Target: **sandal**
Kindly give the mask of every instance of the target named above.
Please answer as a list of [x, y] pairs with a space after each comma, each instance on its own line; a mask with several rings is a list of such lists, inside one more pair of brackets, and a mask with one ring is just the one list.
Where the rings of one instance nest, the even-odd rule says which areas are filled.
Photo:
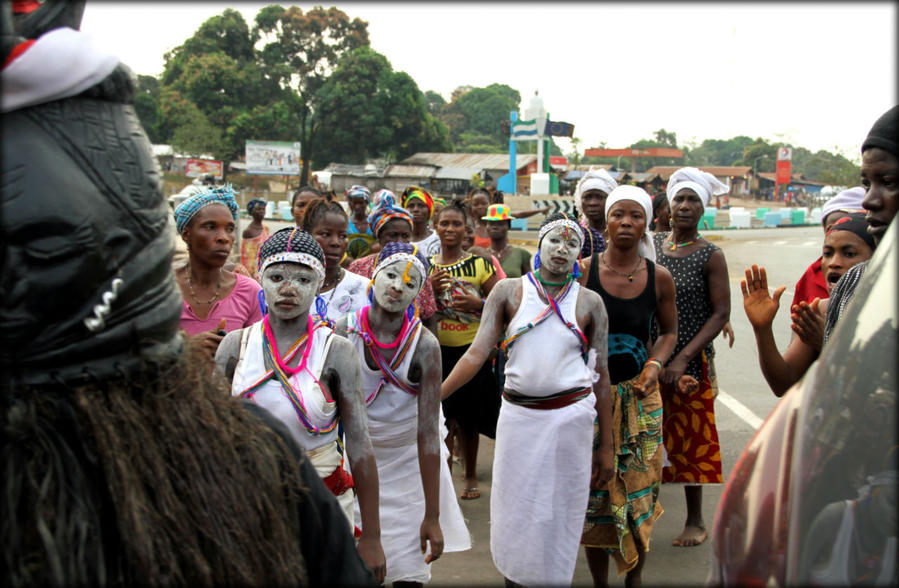
[[480, 498], [481, 495], [478, 487], [471, 487], [469, 488], [465, 488], [461, 494], [460, 499], [465, 500], [471, 500]]

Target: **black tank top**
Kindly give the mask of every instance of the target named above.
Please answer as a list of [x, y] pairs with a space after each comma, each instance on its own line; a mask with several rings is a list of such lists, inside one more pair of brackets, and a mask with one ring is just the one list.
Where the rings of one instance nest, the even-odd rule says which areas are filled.
[[611, 295], [601, 285], [598, 268], [599, 255], [594, 253], [591, 258], [591, 263], [586, 286], [601, 296], [607, 312], [609, 323], [609, 352], [608, 364], [612, 385], [632, 379], [639, 375], [648, 356], [646, 345], [650, 337], [650, 330], [655, 318], [657, 304], [654, 263], [647, 259], [645, 260], [648, 277], [645, 289], [635, 298], [624, 299]]

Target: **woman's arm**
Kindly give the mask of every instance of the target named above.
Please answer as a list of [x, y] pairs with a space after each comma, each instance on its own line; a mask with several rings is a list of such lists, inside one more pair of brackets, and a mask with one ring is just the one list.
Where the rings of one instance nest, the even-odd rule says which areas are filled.
[[430, 554], [426, 559], [427, 564], [439, 558], [443, 550], [444, 542], [439, 522], [439, 513], [440, 447], [442, 442], [439, 433], [440, 386], [442, 373], [440, 348], [437, 339], [428, 331], [422, 330], [413, 361], [422, 375], [418, 399], [418, 434], [417, 438], [419, 463], [425, 500], [425, 513], [420, 529], [421, 550], [424, 554], [430, 541]]
[[491, 351], [501, 336], [505, 318], [505, 306], [509, 301], [520, 300], [521, 294], [521, 280], [504, 280], [488, 295], [477, 333], [474, 340], [463, 356], [459, 360], [441, 387], [441, 400], [445, 399], [471, 379], [477, 372], [489, 356]]
[[723, 254], [719, 249], [712, 253], [706, 266], [706, 282], [712, 309], [709, 317], [695, 337], [676, 355], [669, 365], [662, 371], [662, 379], [664, 383], [673, 384], [678, 382], [686, 369], [688, 363], [702, 351], [721, 331], [725, 323], [729, 320], [730, 306], [730, 290], [726, 262]]
[[378, 474], [368, 429], [367, 414], [364, 403], [359, 358], [353, 345], [346, 338], [333, 337], [323, 370], [331, 392], [336, 398], [347, 441], [346, 451], [349, 458], [362, 519], [362, 534], [357, 546], [360, 554], [380, 582], [385, 578], [386, 562], [380, 539], [379, 502], [379, 489]]
[[[677, 316], [675, 300], [676, 288], [672, 277], [666, 268], [655, 265], [655, 281], [657, 301], [657, 310], [656, 317], [659, 328], [659, 335], [652, 348], [652, 359], [657, 360], [662, 366], [666, 363], [676, 344], [677, 336]], [[634, 388], [638, 396], [642, 398], [648, 396], [656, 388], [661, 370], [660, 366], [653, 363], [646, 363], [643, 368], [639, 378]]]
[[607, 362], [608, 358], [608, 316], [604, 305], [600, 296], [591, 290], [580, 289], [577, 303], [578, 315], [587, 317], [584, 331], [591, 348], [591, 352], [596, 354], [594, 369], [598, 377], [593, 386], [600, 438], [599, 446], [592, 452], [591, 488], [597, 490], [610, 480], [613, 474], [613, 450], [611, 385]]

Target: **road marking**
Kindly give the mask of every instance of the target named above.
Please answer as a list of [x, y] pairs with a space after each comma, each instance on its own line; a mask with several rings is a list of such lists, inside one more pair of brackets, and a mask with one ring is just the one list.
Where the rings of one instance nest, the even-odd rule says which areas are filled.
[[802, 247], [812, 247], [819, 246], [819, 242], [815, 241], [806, 241], [801, 244]]
[[772, 245], [777, 246], [782, 246], [787, 244], [789, 242], [785, 240], [781, 240], [779, 241], [773, 242]]
[[758, 243], [758, 241], [756, 240], [749, 240], [745, 242], [745, 245], [754, 245]]
[[719, 400], [737, 416], [752, 427], [754, 429], [758, 430], [764, 421], [756, 415], [747, 407], [723, 390], [719, 388], [717, 399]]

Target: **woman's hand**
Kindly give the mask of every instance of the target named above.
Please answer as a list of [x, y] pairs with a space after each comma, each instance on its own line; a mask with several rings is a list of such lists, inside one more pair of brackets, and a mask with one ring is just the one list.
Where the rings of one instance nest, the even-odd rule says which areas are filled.
[[450, 308], [457, 311], [472, 313], [479, 312], [483, 309], [484, 303], [482, 299], [477, 295], [464, 290], [463, 292], [454, 292]]
[[634, 384], [633, 388], [638, 398], [643, 399], [650, 395], [658, 387], [658, 380], [660, 372], [659, 368], [654, 364], [646, 364], [641, 372], [637, 382]]
[[810, 304], [802, 300], [798, 305], [793, 305], [791, 315], [792, 323], [791, 328], [799, 337], [804, 343], [820, 354], [823, 344], [824, 325], [825, 320], [819, 309], [820, 299], [816, 297]]
[[225, 335], [226, 323], [226, 319], [222, 318], [215, 329], [198, 333], [190, 337], [193, 341], [197, 343], [204, 352], [208, 353], [211, 359], [214, 359], [218, 347]]
[[660, 376], [663, 383], [669, 385], [676, 385], [686, 369], [687, 363], [679, 354], [663, 369]]
[[591, 489], [596, 490], [602, 489], [602, 487], [612, 479], [613, 473], [613, 454], [611, 445], [607, 446], [601, 446], [593, 451], [592, 458]]
[[437, 294], [442, 293], [451, 287], [451, 276], [447, 270], [439, 269], [432, 273], [429, 277], [433, 291]]
[[428, 564], [438, 559], [442, 554], [444, 547], [444, 541], [437, 517], [430, 517], [426, 516], [423, 521], [420, 528], [420, 547], [423, 554], [427, 552], [427, 543], [430, 542], [430, 552], [425, 559], [425, 563]]
[[386, 575], [386, 558], [380, 540], [375, 538], [362, 536], [357, 544], [357, 550], [365, 563], [373, 573], [378, 584], [382, 583]]
[[741, 281], [741, 287], [746, 315], [754, 329], [766, 328], [770, 327], [779, 307], [779, 301], [785, 289], [784, 285], [778, 288], [771, 297], [768, 292], [768, 283], [765, 269], [753, 264], [745, 273], [746, 279]]
[[729, 320], [722, 329], [721, 334], [723, 338], [727, 341], [729, 338], [729, 348], [732, 348], [735, 340], [734, 332], [731, 325]]
[[687, 394], [693, 394], [699, 389], [699, 382], [694, 377], [685, 374], [680, 377], [677, 382], [676, 389], [678, 393]]

